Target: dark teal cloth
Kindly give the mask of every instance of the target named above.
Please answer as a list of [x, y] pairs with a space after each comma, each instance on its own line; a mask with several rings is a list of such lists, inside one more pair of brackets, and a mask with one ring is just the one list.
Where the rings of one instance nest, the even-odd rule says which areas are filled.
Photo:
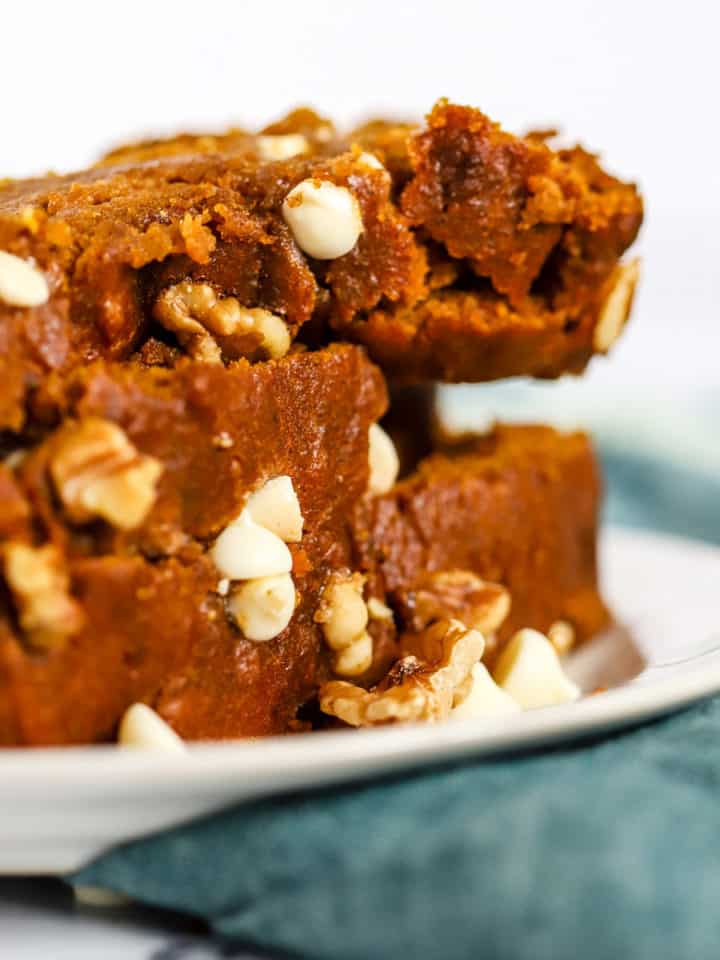
[[[601, 446], [602, 459], [607, 485], [606, 519], [613, 524], [659, 530], [665, 532], [720, 543], [720, 476], [710, 471], [702, 472], [684, 464], [645, 455], [640, 451], [633, 454]], [[720, 442], [720, 409], [716, 423], [715, 448]]]
[[[147, 902], [200, 915], [224, 938], [316, 960], [495, 960], [716, 960], [720, 955], [720, 702], [719, 698], [665, 720], [600, 741], [549, 752], [465, 764], [388, 781], [254, 803], [111, 852], [75, 877], [78, 882], [108, 887]], [[717, 493], [697, 480], [687, 493], [668, 489], [660, 478], [648, 481], [648, 465], [610, 462], [612, 509], [639, 523], [720, 539]], [[690, 529], [683, 528], [683, 499], [692, 519]]]
[[720, 953], [720, 699], [670, 719], [598, 744], [553, 753], [474, 764], [380, 784], [256, 803], [115, 851], [81, 873], [78, 880], [124, 892], [145, 901], [202, 915], [223, 937], [327, 960], [502, 958], [506, 960], [716, 960]]

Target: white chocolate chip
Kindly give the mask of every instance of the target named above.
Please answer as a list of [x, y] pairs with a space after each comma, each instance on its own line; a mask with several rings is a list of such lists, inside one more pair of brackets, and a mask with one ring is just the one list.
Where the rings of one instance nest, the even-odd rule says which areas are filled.
[[332, 650], [339, 651], [346, 649], [364, 632], [368, 622], [368, 609], [363, 598], [363, 577], [355, 573], [351, 578], [331, 583], [326, 589], [321, 609], [315, 616], [316, 621], [321, 622], [327, 644]]
[[375, 597], [370, 597], [367, 602], [367, 608], [369, 616], [372, 620], [387, 620], [391, 621], [394, 619], [392, 609]]
[[478, 663], [473, 667], [472, 676], [472, 685], [466, 698], [452, 710], [451, 719], [469, 720], [484, 717], [490, 717], [503, 716], [520, 711], [520, 706], [502, 688], [498, 686], [482, 663]]
[[494, 673], [494, 679], [522, 708], [531, 709], [569, 702], [578, 699], [580, 691], [565, 674], [555, 650], [549, 640], [540, 632], [527, 628], [517, 632], [500, 655]]
[[610, 291], [602, 307], [593, 335], [593, 347], [596, 352], [606, 353], [619, 336], [628, 318], [634, 292], [640, 273], [640, 261], [638, 257], [626, 263], [619, 264], [615, 271]]
[[228, 609], [242, 631], [249, 640], [263, 642], [273, 639], [287, 627], [293, 615], [296, 600], [294, 584], [289, 573], [276, 576], [264, 577], [248, 581], [234, 588], [227, 602]]
[[253, 521], [246, 510], [220, 534], [211, 549], [210, 555], [221, 576], [234, 580], [246, 580], [277, 575], [290, 572], [292, 568], [292, 557], [285, 543], [276, 535]]
[[287, 134], [285, 135], [259, 135], [256, 139], [257, 152], [263, 160], [274, 161], [282, 161], [308, 152], [308, 142], [305, 136], [301, 134]]
[[572, 625], [566, 621], [561, 620], [553, 623], [550, 627], [547, 635], [549, 640], [555, 649], [559, 656], [564, 656], [572, 649], [575, 644], [575, 631]]
[[365, 631], [353, 640], [351, 644], [339, 652], [335, 660], [334, 667], [335, 672], [340, 676], [352, 677], [360, 675], [371, 667], [373, 656], [373, 646], [372, 637]]
[[384, 170], [386, 169], [378, 157], [371, 153], [367, 152], [362, 152], [357, 158], [357, 163], [375, 170]]
[[363, 229], [362, 219], [358, 202], [348, 188], [321, 179], [306, 179], [295, 186], [288, 194], [282, 206], [283, 217], [291, 231], [298, 246], [311, 257], [323, 260], [333, 259], [343, 256], [353, 249]]
[[118, 733], [118, 742], [120, 746], [179, 753], [185, 751], [185, 744], [175, 732], [153, 709], [142, 703], [136, 703], [127, 709], [121, 721]]
[[269, 480], [258, 490], [249, 497], [245, 508], [254, 522], [265, 528], [285, 542], [298, 542], [302, 539], [303, 519], [298, 499], [290, 476], [282, 475]]
[[47, 302], [49, 298], [49, 289], [47, 281], [43, 273], [31, 263], [13, 254], [0, 250], [0, 300], [9, 306], [22, 307], [32, 307], [39, 306]]
[[399, 458], [392, 440], [382, 427], [373, 423], [369, 429], [369, 490], [374, 494], [383, 494], [389, 491], [396, 481], [399, 471]]
[[218, 581], [216, 589], [217, 595], [224, 597], [228, 595], [230, 588], [230, 580], [227, 578], [223, 578]]

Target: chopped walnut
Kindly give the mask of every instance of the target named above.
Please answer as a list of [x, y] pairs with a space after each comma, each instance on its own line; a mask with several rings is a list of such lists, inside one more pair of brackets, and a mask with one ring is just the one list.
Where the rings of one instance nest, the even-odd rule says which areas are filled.
[[430, 574], [413, 589], [402, 594], [399, 598], [402, 614], [408, 630], [419, 633], [436, 620], [455, 618], [486, 635], [498, 629], [508, 615], [510, 608], [510, 596], [507, 590], [501, 585], [483, 580], [469, 570], [446, 570]]
[[117, 424], [96, 417], [90, 417], [66, 424], [56, 435], [54, 449], [50, 462], [50, 473], [58, 494], [70, 519], [77, 522], [85, 522], [96, 516], [100, 516], [116, 527], [125, 530], [136, 528], [144, 521], [156, 498], [156, 485], [162, 470], [162, 464], [154, 458], [140, 454]]
[[314, 616], [314, 621], [321, 624], [327, 645], [334, 651], [334, 671], [342, 676], [359, 676], [372, 665], [373, 651], [372, 638], [366, 629], [370, 615], [363, 596], [365, 579], [360, 573], [337, 572], [332, 574], [324, 590], [321, 603]]
[[188, 339], [185, 344], [188, 355], [194, 360], [202, 363], [219, 365], [223, 363], [222, 352], [216, 341], [210, 335], [198, 335]]
[[469, 630], [457, 620], [438, 621], [415, 638], [412, 645], [418, 650], [397, 661], [383, 681], [370, 691], [345, 681], [331, 681], [322, 687], [319, 695], [320, 707], [326, 713], [337, 717], [349, 725], [358, 727], [400, 722], [438, 722], [448, 718], [453, 707], [466, 696], [472, 682], [472, 670], [483, 654], [484, 643], [482, 635], [476, 630]]
[[158, 298], [153, 309], [154, 318], [167, 329], [175, 333], [181, 343], [195, 359], [211, 363], [222, 363], [222, 349], [215, 338], [242, 336], [248, 339], [247, 347], [243, 352], [249, 356], [259, 350], [268, 358], [275, 359], [284, 356], [290, 348], [290, 335], [283, 319], [264, 309], [243, 307], [234, 297], [220, 297], [209, 284], [184, 282], [167, 288]]
[[10, 542], [4, 546], [4, 561], [5, 577], [17, 609], [19, 623], [32, 646], [48, 651], [61, 645], [67, 637], [81, 630], [84, 619], [81, 609], [69, 592], [69, 576], [57, 547], [51, 545], [35, 548], [19, 542]]
[[370, 597], [367, 602], [368, 617], [372, 620], [388, 621], [392, 622], [394, 618], [392, 609], [376, 597]]
[[344, 649], [366, 628], [368, 620], [368, 612], [363, 596], [365, 579], [362, 574], [345, 571], [336, 571], [330, 575], [323, 592], [320, 605], [314, 615], [314, 620], [322, 625], [327, 643], [334, 650]]

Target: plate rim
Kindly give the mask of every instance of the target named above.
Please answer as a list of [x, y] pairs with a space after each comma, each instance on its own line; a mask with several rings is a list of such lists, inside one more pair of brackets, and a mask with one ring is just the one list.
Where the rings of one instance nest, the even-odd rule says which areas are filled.
[[[430, 725], [410, 725], [359, 731], [332, 731], [216, 743], [189, 744], [186, 754], [120, 749], [113, 745], [0, 749], [0, 875], [70, 875], [110, 849], [209, 816], [236, 805], [295, 794], [306, 796], [328, 787], [364, 786], [387, 776], [429, 772], [465, 760], [480, 762], [496, 759], [505, 762], [517, 752], [557, 747], [671, 713], [720, 691], [720, 658], [699, 653], [680, 667], [648, 678], [642, 673], [620, 686], [571, 704], [530, 711], [479, 725], [470, 721]], [[632, 590], [621, 595], [623, 571], [648, 557], [643, 551], [670, 548], [692, 568], [690, 557], [697, 558], [701, 582], [700, 604], [703, 612], [709, 562], [720, 566], [720, 547], [708, 543], [629, 528], [605, 527], [600, 558], [620, 574], [609, 592], [610, 602], [616, 601], [621, 629], [624, 619], [644, 617], [642, 610], [634, 609]], [[642, 642], [648, 662], [653, 665], [652, 648]], [[637, 636], [650, 637], [645, 625]]]

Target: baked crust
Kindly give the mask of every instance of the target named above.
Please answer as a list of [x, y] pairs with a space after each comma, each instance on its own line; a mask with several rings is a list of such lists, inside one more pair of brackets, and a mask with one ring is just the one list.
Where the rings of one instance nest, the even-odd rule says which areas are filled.
[[[500, 646], [519, 629], [530, 626], [545, 633], [559, 619], [571, 624], [580, 643], [608, 624], [608, 612], [598, 591], [596, 543], [601, 495], [600, 473], [588, 437], [582, 433], [564, 434], [543, 426], [499, 426], [486, 436], [470, 436], [441, 444], [441, 450], [420, 463], [417, 470], [386, 494], [360, 503], [354, 517], [355, 542], [361, 568], [374, 571], [399, 617], [399, 629], [414, 629], [413, 616], [419, 594], [437, 572], [462, 570], [507, 587], [511, 598], [510, 612], [499, 631]], [[455, 605], [445, 613], [462, 621], [463, 611]]]
[[[594, 352], [608, 349], [595, 336], [620, 258], [635, 237], [642, 219], [642, 203], [635, 187], [607, 175], [583, 149], [553, 151], [541, 138], [508, 135], [477, 110], [439, 102], [423, 127], [377, 120], [341, 137], [325, 119], [303, 109], [258, 134], [235, 130], [223, 135], [189, 135], [117, 148], [95, 168], [70, 176], [11, 182], [0, 187], [0, 249], [38, 266], [49, 286], [48, 302], [29, 307], [0, 303], [0, 427], [22, 429], [28, 397], [51, 372], [67, 372], [94, 359], [121, 360], [136, 357], [169, 366], [192, 347], [173, 325], [162, 325], [156, 303], [165, 291], [180, 284], [204, 284], [214, 296], [244, 310], [268, 310], [287, 328], [287, 339], [314, 348], [336, 337], [361, 342], [394, 379], [419, 382], [434, 379], [480, 381], [518, 374], [548, 377], [581, 372]], [[293, 187], [309, 179], [348, 189], [358, 206], [363, 228], [353, 248], [334, 259], [318, 260], [302, 252], [283, 216], [283, 204]], [[204, 357], [228, 363], [245, 356], [253, 362], [268, 357], [257, 330], [221, 335]], [[267, 140], [301, 137], [303, 151], [283, 160], [266, 160]], [[618, 334], [630, 308], [631, 290], [614, 328]]]
[[[265, 163], [242, 151], [217, 155], [172, 156], [131, 166], [101, 167], [73, 175], [12, 183], [0, 189], [0, 249], [37, 265], [49, 282], [49, 301], [36, 307], [17, 307], [0, 302], [0, 426], [21, 429], [28, 394], [52, 372], [66, 373], [94, 359], [121, 361], [136, 357], [168, 365], [184, 352], [177, 338], [158, 322], [155, 306], [163, 291], [180, 283], [202, 284], [248, 309], [261, 308], [282, 319], [292, 341], [304, 326], [307, 340], [330, 309], [347, 318], [384, 302], [409, 303], [424, 293], [425, 254], [390, 199], [386, 174], [358, 162], [356, 153], [339, 153], [328, 159], [308, 157]], [[329, 262], [312, 261], [298, 248], [282, 215], [283, 201], [294, 186], [309, 178], [351, 188], [362, 214], [363, 234], [350, 253]], [[259, 341], [253, 334], [218, 337], [222, 361], [267, 359]]]

